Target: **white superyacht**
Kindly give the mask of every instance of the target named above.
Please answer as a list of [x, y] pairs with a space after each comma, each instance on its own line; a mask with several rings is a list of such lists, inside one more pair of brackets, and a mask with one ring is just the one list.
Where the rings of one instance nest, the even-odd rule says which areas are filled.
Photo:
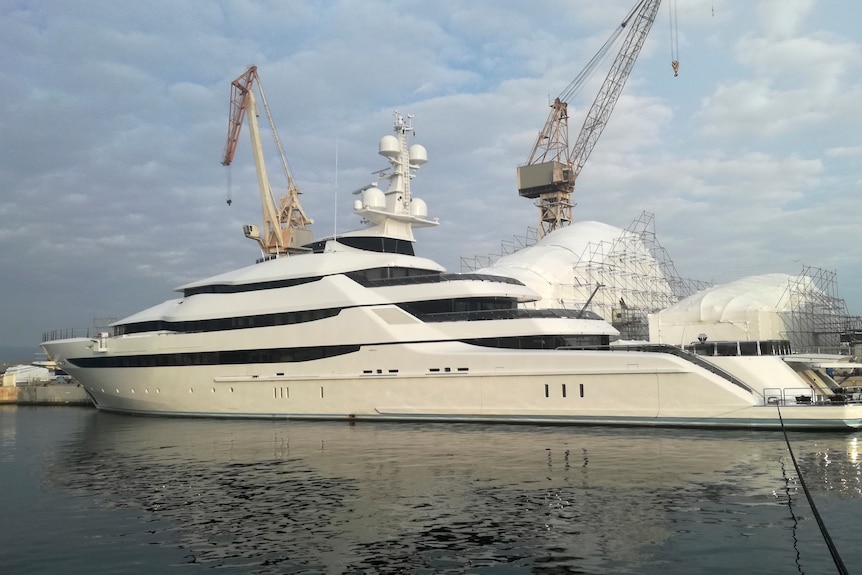
[[175, 416], [496, 422], [660, 426], [849, 429], [862, 427], [862, 405], [835, 391], [811, 362], [790, 361], [787, 342], [703, 342], [685, 349], [667, 345], [614, 346], [619, 333], [607, 322], [587, 310], [526, 309], [539, 295], [516, 279], [484, 274], [452, 274], [431, 260], [414, 255], [413, 227], [434, 226], [423, 201], [411, 195], [410, 180], [427, 159], [423, 146], [408, 146], [409, 120], [396, 113], [395, 135], [382, 138], [379, 152], [390, 161], [387, 190], [368, 186], [354, 204], [354, 212], [371, 225], [364, 229], [309, 243], [292, 255], [266, 259], [254, 265], [179, 287], [182, 295], [117, 322], [96, 337], [47, 340], [41, 344], [47, 355], [84, 387], [98, 409], [115, 412]]

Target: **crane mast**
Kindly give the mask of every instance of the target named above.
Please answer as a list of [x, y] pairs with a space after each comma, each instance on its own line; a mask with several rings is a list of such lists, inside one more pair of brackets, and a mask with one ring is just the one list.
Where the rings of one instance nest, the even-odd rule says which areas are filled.
[[[535, 199], [540, 211], [539, 237], [572, 223], [572, 194], [579, 174], [604, 129], [655, 19], [661, 0], [640, 0], [606, 43], [603, 50], [608, 48], [624, 30], [628, 30], [618, 53], [587, 115], [573, 147], [569, 146], [567, 101], [583, 80], [583, 72], [551, 105], [551, 111], [526, 163], [517, 169], [519, 196]], [[593, 66], [599, 61], [595, 56], [589, 66]]]
[[[232, 82], [228, 132], [222, 164], [228, 167], [233, 160], [244, 120], [247, 118], [263, 214], [263, 230], [252, 224], [243, 226], [245, 236], [257, 241], [265, 257], [275, 257], [308, 251], [301, 247], [310, 242], [312, 237], [308, 226], [314, 222], [306, 216], [299, 201], [299, 189], [291, 174], [261, 85], [256, 66], [251, 66], [248, 70]], [[267, 174], [258, 122], [258, 111], [254, 88], [256, 83], [281, 160], [287, 182], [286, 193], [276, 201]]]

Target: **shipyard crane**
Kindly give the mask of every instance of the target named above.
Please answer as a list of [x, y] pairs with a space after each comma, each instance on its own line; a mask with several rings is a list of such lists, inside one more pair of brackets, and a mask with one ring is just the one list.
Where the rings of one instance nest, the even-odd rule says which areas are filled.
[[[661, 0], [640, 0], [582, 72], [551, 105], [551, 111], [526, 164], [517, 169], [519, 196], [535, 199], [540, 211], [539, 238], [572, 222], [572, 195], [577, 177], [593, 149], [607, 122], [655, 19]], [[588, 113], [574, 146], [569, 147], [567, 100], [575, 94], [625, 29], [627, 33], [603, 84]], [[674, 71], [678, 70], [678, 62], [674, 61]]]
[[[261, 85], [256, 66], [251, 66], [248, 70], [232, 82], [228, 134], [222, 164], [229, 167], [234, 158], [244, 118], [248, 118], [248, 126], [257, 176], [263, 215], [263, 229], [251, 224], [243, 226], [245, 236], [258, 242], [265, 258], [304, 252], [303, 246], [311, 241], [312, 236], [308, 226], [314, 222], [305, 215], [299, 200], [299, 189], [291, 174]], [[254, 93], [255, 83], [260, 96], [281, 160], [287, 182], [287, 192], [276, 201], [272, 191], [266, 169], [258, 120], [257, 102]]]

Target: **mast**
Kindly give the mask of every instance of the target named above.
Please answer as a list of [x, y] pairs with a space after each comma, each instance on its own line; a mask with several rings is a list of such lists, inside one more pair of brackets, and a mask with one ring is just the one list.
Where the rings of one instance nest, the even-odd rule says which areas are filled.
[[371, 228], [362, 231], [363, 235], [377, 235], [414, 242], [413, 228], [439, 225], [439, 221], [427, 219], [427, 206], [424, 201], [413, 196], [411, 190], [411, 181], [415, 176], [415, 172], [428, 161], [426, 149], [418, 143], [408, 147], [408, 134], [413, 132], [410, 115], [406, 117], [395, 111], [394, 135], [387, 135], [380, 139], [379, 153], [389, 161], [391, 167], [376, 173], [380, 179], [389, 180], [389, 185], [385, 192], [378, 188], [376, 183], [354, 192], [362, 197], [354, 202], [354, 212], [373, 224]]

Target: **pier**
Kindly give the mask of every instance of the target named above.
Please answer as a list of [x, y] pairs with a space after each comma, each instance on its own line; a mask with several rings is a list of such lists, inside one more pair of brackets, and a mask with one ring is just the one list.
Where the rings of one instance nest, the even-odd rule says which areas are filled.
[[14, 373], [8, 373], [4, 370], [2, 377], [2, 385], [0, 385], [0, 405], [74, 405], [83, 406], [92, 405], [92, 402], [82, 386], [74, 382], [68, 383], [63, 383], [56, 381], [39, 381], [17, 382]]
[[10, 387], [6, 386], [0, 387], [0, 405], [14, 404], [19, 405], [74, 405], [85, 406], [93, 404], [82, 386], [75, 384], [37, 383]]

